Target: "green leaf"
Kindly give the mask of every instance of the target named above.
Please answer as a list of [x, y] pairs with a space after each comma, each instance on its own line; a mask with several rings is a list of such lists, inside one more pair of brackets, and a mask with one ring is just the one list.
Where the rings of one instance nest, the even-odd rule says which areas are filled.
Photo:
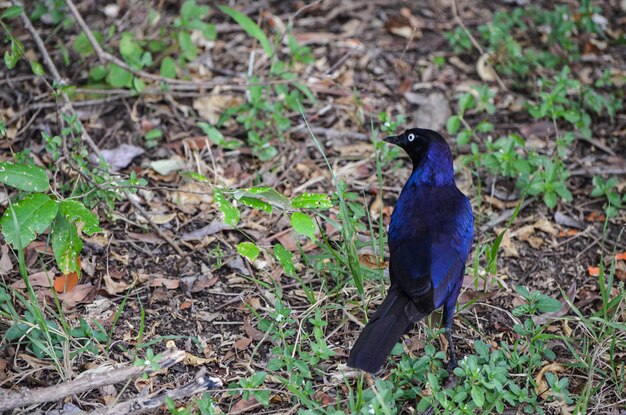
[[237, 245], [237, 250], [239, 254], [247, 258], [248, 260], [253, 261], [258, 257], [260, 251], [258, 247], [254, 243], [248, 242], [242, 242]]
[[457, 135], [457, 143], [460, 145], [465, 145], [469, 143], [472, 135], [472, 131], [468, 129], [466, 129], [462, 131]]
[[106, 66], [102, 65], [98, 65], [91, 68], [89, 73], [89, 77], [94, 81], [99, 82], [97, 81], [102, 81], [107, 75], [108, 74], [108, 70]]
[[64, 217], [62, 218], [76, 225], [78, 230], [83, 232], [88, 235], [92, 235], [103, 230], [99, 226], [99, 219], [97, 215], [92, 212], [81, 203], [73, 200], [65, 200], [59, 203], [59, 215]]
[[109, 72], [107, 76], [107, 81], [109, 85], [115, 88], [130, 87], [132, 83], [133, 75], [128, 71], [112, 63]]
[[140, 93], [144, 91], [145, 85], [144, 81], [141, 78], [137, 77], [133, 77], [133, 82], [132, 80], [133, 86], [133, 87], [136, 91]]
[[290, 203], [289, 199], [274, 189], [269, 187], [253, 187], [246, 189], [240, 189], [233, 192], [233, 197], [237, 200], [245, 196], [263, 200], [275, 207], [276, 207], [282, 210], [290, 210]]
[[38, 62], [36, 61], [32, 61], [30, 62], [32, 73], [38, 76], [44, 76], [45, 74], [45, 72], [42, 65]]
[[259, 26], [251, 19], [247, 16], [236, 10], [225, 6], [218, 6], [218, 9], [232, 18], [251, 36], [258, 40], [267, 55], [272, 57], [273, 53], [273, 48], [268, 38]]
[[185, 170], [184, 171], [180, 171], [179, 174], [184, 178], [188, 180], [194, 180], [200, 182], [208, 182], [208, 178], [201, 174], [193, 171]]
[[58, 214], [52, 225], [51, 237], [53, 250], [57, 264], [64, 274], [80, 271], [80, 265], [78, 260], [83, 244], [78, 234], [77, 227], [71, 222], [65, 219], [64, 214]]
[[237, 200], [243, 204], [249, 207], [265, 211], [265, 212], [270, 213], [272, 212], [272, 206], [268, 203], [257, 198], [246, 196], [244, 196]]
[[485, 396], [484, 392], [482, 388], [476, 386], [472, 386], [471, 393], [472, 398], [477, 407], [482, 408], [482, 407], [485, 403]]
[[293, 254], [282, 245], [279, 243], [274, 246], [274, 253], [278, 261], [283, 268], [285, 272], [285, 274], [290, 276], [295, 275], [296, 270], [293, 261]]
[[543, 294], [539, 294], [537, 300], [537, 310], [542, 313], [556, 312], [561, 309], [562, 305], [560, 301]]
[[459, 129], [461, 124], [461, 120], [459, 116], [455, 115], [448, 118], [446, 125], [447, 130], [450, 135], [452, 135], [456, 134]]
[[3, 233], [7, 242], [11, 244], [16, 249], [25, 247], [36, 238], [36, 236], [46, 230], [50, 225], [57, 214], [58, 208], [58, 204], [45, 194], [36, 193], [28, 196], [18, 202], [12, 204], [5, 212], [0, 221]]
[[557, 202], [557, 196], [556, 192], [552, 191], [547, 191], [544, 195], [543, 199], [546, 206], [552, 209], [556, 206]]
[[32, 192], [42, 192], [48, 189], [49, 180], [45, 170], [37, 166], [29, 164], [8, 162], [0, 162], [0, 182], [2, 182], [17, 189]]
[[157, 128], [153, 128], [153, 129], [147, 132], [145, 136], [145, 139], [148, 140], [155, 140], [162, 137], [162, 132], [161, 130]]
[[[74, 40], [73, 47], [76, 52], [83, 57], [87, 57], [94, 53], [94, 49], [86, 35], [85, 32], [81, 32]], [[103, 33], [96, 31], [93, 32], [94, 37], [101, 46], [103, 42]]]
[[175, 60], [168, 56], [163, 59], [161, 63], [160, 71], [160, 75], [165, 78], [169, 78], [172, 79], [176, 78], [176, 65]]
[[327, 194], [313, 193], [305, 193], [293, 199], [291, 203], [292, 207], [296, 208], [315, 209], [328, 209], [332, 207], [332, 202]]
[[221, 145], [225, 142], [224, 138], [222, 134], [218, 129], [211, 125], [205, 122], [200, 122], [196, 125], [201, 128], [206, 135], [207, 135], [208, 139], [216, 144]]
[[301, 235], [309, 237], [313, 241], [315, 241], [315, 235], [316, 227], [313, 219], [309, 216], [301, 212], [294, 212], [291, 216], [291, 222], [292, 226], [297, 233]]
[[0, 15], [0, 19], [12, 19], [17, 17], [23, 12], [23, 8], [20, 6], [10, 6]]
[[459, 99], [459, 111], [462, 116], [467, 110], [475, 107], [475, 101], [473, 95], [469, 93], [464, 93]]
[[236, 226], [238, 224], [240, 217], [240, 213], [238, 209], [232, 204], [227, 200], [221, 191], [216, 189], [214, 192], [214, 200], [220, 210], [224, 216], [224, 222], [232, 226]]

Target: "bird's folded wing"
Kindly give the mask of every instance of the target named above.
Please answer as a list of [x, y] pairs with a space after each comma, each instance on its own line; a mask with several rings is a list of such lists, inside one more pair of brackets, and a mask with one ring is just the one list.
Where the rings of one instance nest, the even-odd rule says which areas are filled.
[[442, 304], [450, 289], [456, 284], [464, 265], [463, 255], [458, 248], [452, 245], [452, 240], [439, 243], [432, 243], [428, 240], [412, 238], [396, 244], [391, 254], [390, 272], [392, 277], [392, 281], [398, 284], [422, 312], [429, 313]]

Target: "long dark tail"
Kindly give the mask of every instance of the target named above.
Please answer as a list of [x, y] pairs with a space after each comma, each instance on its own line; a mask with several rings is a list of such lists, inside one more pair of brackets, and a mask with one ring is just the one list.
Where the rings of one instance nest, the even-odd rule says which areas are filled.
[[348, 366], [372, 373], [378, 372], [384, 364], [388, 355], [398, 341], [412, 326], [416, 322], [423, 318], [426, 314], [417, 311], [408, 297], [397, 287], [392, 286], [387, 296], [365, 327], [352, 348], [347, 362]]

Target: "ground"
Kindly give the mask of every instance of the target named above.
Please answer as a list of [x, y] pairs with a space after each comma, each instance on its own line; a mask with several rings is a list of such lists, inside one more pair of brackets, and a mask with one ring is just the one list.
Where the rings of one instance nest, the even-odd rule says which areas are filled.
[[[420, 397], [399, 396], [398, 353], [379, 376], [363, 375], [345, 366], [347, 355], [364, 322], [384, 296], [388, 281], [385, 231], [398, 194], [411, 171], [407, 156], [378, 143], [388, 131], [417, 126], [440, 130], [453, 148], [457, 185], [471, 199], [476, 221], [476, 235], [456, 316], [453, 338], [459, 355], [475, 354], [477, 340], [501, 350], [503, 343], [528, 353], [516, 325], [524, 319], [511, 310], [527, 302], [516, 288], [521, 285], [561, 301], [561, 310], [534, 316], [541, 327], [534, 339], [543, 339], [556, 356], [540, 358], [527, 375], [533, 381], [543, 367], [568, 380], [574, 403], [534, 396], [546, 413], [575, 413], [576, 402], [586, 401], [584, 413], [625, 413], [623, 383], [610, 375], [624, 372], [623, 308], [620, 301], [609, 304], [605, 299], [620, 298], [626, 273], [625, 209], [606, 219], [606, 197], [592, 197], [594, 176], [617, 178], [615, 190], [621, 199], [626, 185], [626, 116], [621, 109], [591, 113], [591, 137], [578, 133], [557, 155], [557, 141], [570, 126], [566, 118], [531, 117], [528, 108], [544, 99], [532, 88], [543, 75], [553, 79], [560, 71], [543, 68], [522, 76], [504, 73], [500, 52], [479, 50], [489, 46], [476, 28], [492, 21], [497, 10], [511, 14], [527, 2], [374, 1], [236, 2], [234, 8], [258, 23], [280, 52], [283, 71], [264, 52], [265, 45], [245, 26], [211, 5], [205, 21], [215, 25], [216, 39], [208, 41], [191, 36], [198, 50], [192, 59], [177, 62], [176, 76], [189, 82], [167, 87], [162, 56], [182, 53], [184, 42], [154, 54], [155, 63], [132, 68], [154, 74], [156, 80], [136, 74], [146, 85], [116, 85], [113, 79], [94, 81], [92, 68], [111, 62], [76, 50], [80, 30], [68, 8], [57, 6], [66, 16], [67, 24], [30, 17], [62, 78], [78, 88], [69, 95], [79, 120], [110, 164], [120, 163], [107, 180], [136, 176], [145, 180], [117, 198], [105, 198], [92, 206], [103, 231], [82, 236], [81, 275], [76, 288], [54, 297], [45, 273], [61, 275], [44, 230], [25, 250], [25, 269], [47, 319], [74, 328], [83, 320], [100, 324], [109, 335], [87, 351], [77, 337], [61, 336], [58, 360], [36, 355], [27, 336], [4, 341], [0, 350], [0, 384], [7, 389], [54, 386], [100, 366], [132, 362], [151, 348], [157, 354], [173, 347], [187, 352], [190, 358], [159, 375], [105, 387], [14, 412], [88, 410], [166, 388], [175, 389], [193, 381], [201, 366], [225, 385], [211, 392], [217, 413], [297, 413], [305, 410], [367, 412], [365, 389], [382, 390], [377, 379], [395, 382], [393, 412], [416, 413]], [[84, 196], [96, 167], [81, 171], [73, 147], [95, 155], [94, 147], [81, 145], [80, 134], [64, 137], [56, 159], [42, 134], [60, 135], [59, 114], [67, 109], [51, 92], [53, 76], [45, 65], [46, 79], [33, 75], [25, 59], [0, 79], [0, 116], [7, 128], [1, 158], [6, 161], [27, 150], [36, 165], [47, 169], [54, 197]], [[121, 47], [128, 32], [145, 51], [163, 28], [173, 28], [183, 2], [128, 2], [111, 3], [108, 12], [95, 1], [75, 4], [90, 30], [105, 35], [103, 49], [131, 63], [133, 52]], [[591, 86], [607, 70], [615, 83], [597, 90], [622, 101], [626, 61], [624, 34], [626, 11], [618, 1], [600, 1], [596, 15], [606, 20], [603, 36], [575, 31], [572, 39], [584, 54], [569, 63], [573, 79]], [[521, 173], [503, 174], [467, 160], [474, 154], [498, 153], [486, 140], [517, 133], [524, 141], [515, 154], [545, 154], [564, 161], [571, 200], [561, 197], [549, 208], [540, 194], [524, 194], [516, 182]], [[270, 213], [246, 205], [232, 190], [267, 186], [290, 200], [306, 192], [330, 195], [331, 209], [303, 209], [320, 226], [313, 240], [295, 231], [291, 208]], [[16, 316], [4, 309], [0, 322], [5, 329], [27, 319], [27, 290], [13, 249], [2, 243], [1, 282], [11, 297]], [[445, 351], [445, 339], [433, 333], [435, 319], [411, 332], [403, 342], [405, 352], [418, 359], [428, 344]], [[487, 85], [495, 113], [472, 107], [462, 114], [459, 97], [479, 85]], [[449, 117], [461, 113], [465, 128], [488, 120], [494, 130], [476, 133], [468, 143], [451, 133]], [[19, 19], [11, 21], [12, 35], [22, 41], [27, 59], [45, 61], [30, 32]], [[542, 45], [555, 56], [563, 56], [565, 47], [530, 32], [520, 40], [523, 47]], [[443, 34], [457, 30], [473, 33], [476, 44], [459, 51]], [[350, 247], [354, 247], [364, 281], [361, 293], [349, 265]], [[294, 273], [274, 253], [277, 242], [293, 253]], [[508, 225], [491, 268], [485, 253]], [[236, 204], [241, 217], [233, 227], [223, 207]], [[258, 256], [242, 254], [241, 242], [251, 242], [262, 250]], [[615, 281], [604, 295], [601, 262]], [[348, 204], [344, 211], [336, 191], [340, 181]], [[7, 197], [20, 195], [5, 186], [2, 211], [8, 209]], [[576, 1], [563, 5], [580, 19]], [[155, 9], [161, 17], [156, 26], [148, 24]], [[306, 93], [294, 94], [293, 82], [306, 87]], [[220, 203], [214, 189], [222, 189], [228, 202]], [[614, 323], [595, 326], [591, 315]], [[271, 86], [255, 98], [254, 85]], [[420, 383], [417, 389], [427, 397], [434, 392]], [[507, 404], [507, 414], [528, 407]], [[174, 404], [193, 407], [188, 396]], [[247, 102], [250, 107], [237, 113], [232, 109]], [[196, 171], [195, 180], [178, 172]], [[302, 49], [290, 50], [289, 37]], [[478, 63], [486, 55], [494, 66]], [[607, 326], [619, 331], [607, 338]], [[551, 2], [536, 7], [554, 10]], [[253, 374], [266, 373], [259, 383]], [[164, 405], [154, 413], [168, 412]]]

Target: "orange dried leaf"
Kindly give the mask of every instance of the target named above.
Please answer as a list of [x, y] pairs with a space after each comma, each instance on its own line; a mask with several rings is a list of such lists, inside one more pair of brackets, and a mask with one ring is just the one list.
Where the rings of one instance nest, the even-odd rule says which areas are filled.
[[598, 276], [600, 275], [600, 271], [599, 267], [588, 266], [588, 272], [590, 276]]
[[79, 278], [77, 272], [70, 272], [72, 273], [65, 274], [55, 278], [54, 283], [54, 288], [57, 293], [64, 293], [68, 292], [74, 288], [78, 283]]
[[618, 260], [625, 260], [626, 262], [626, 251], [624, 252], [618, 253], [615, 255], [615, 259]]

